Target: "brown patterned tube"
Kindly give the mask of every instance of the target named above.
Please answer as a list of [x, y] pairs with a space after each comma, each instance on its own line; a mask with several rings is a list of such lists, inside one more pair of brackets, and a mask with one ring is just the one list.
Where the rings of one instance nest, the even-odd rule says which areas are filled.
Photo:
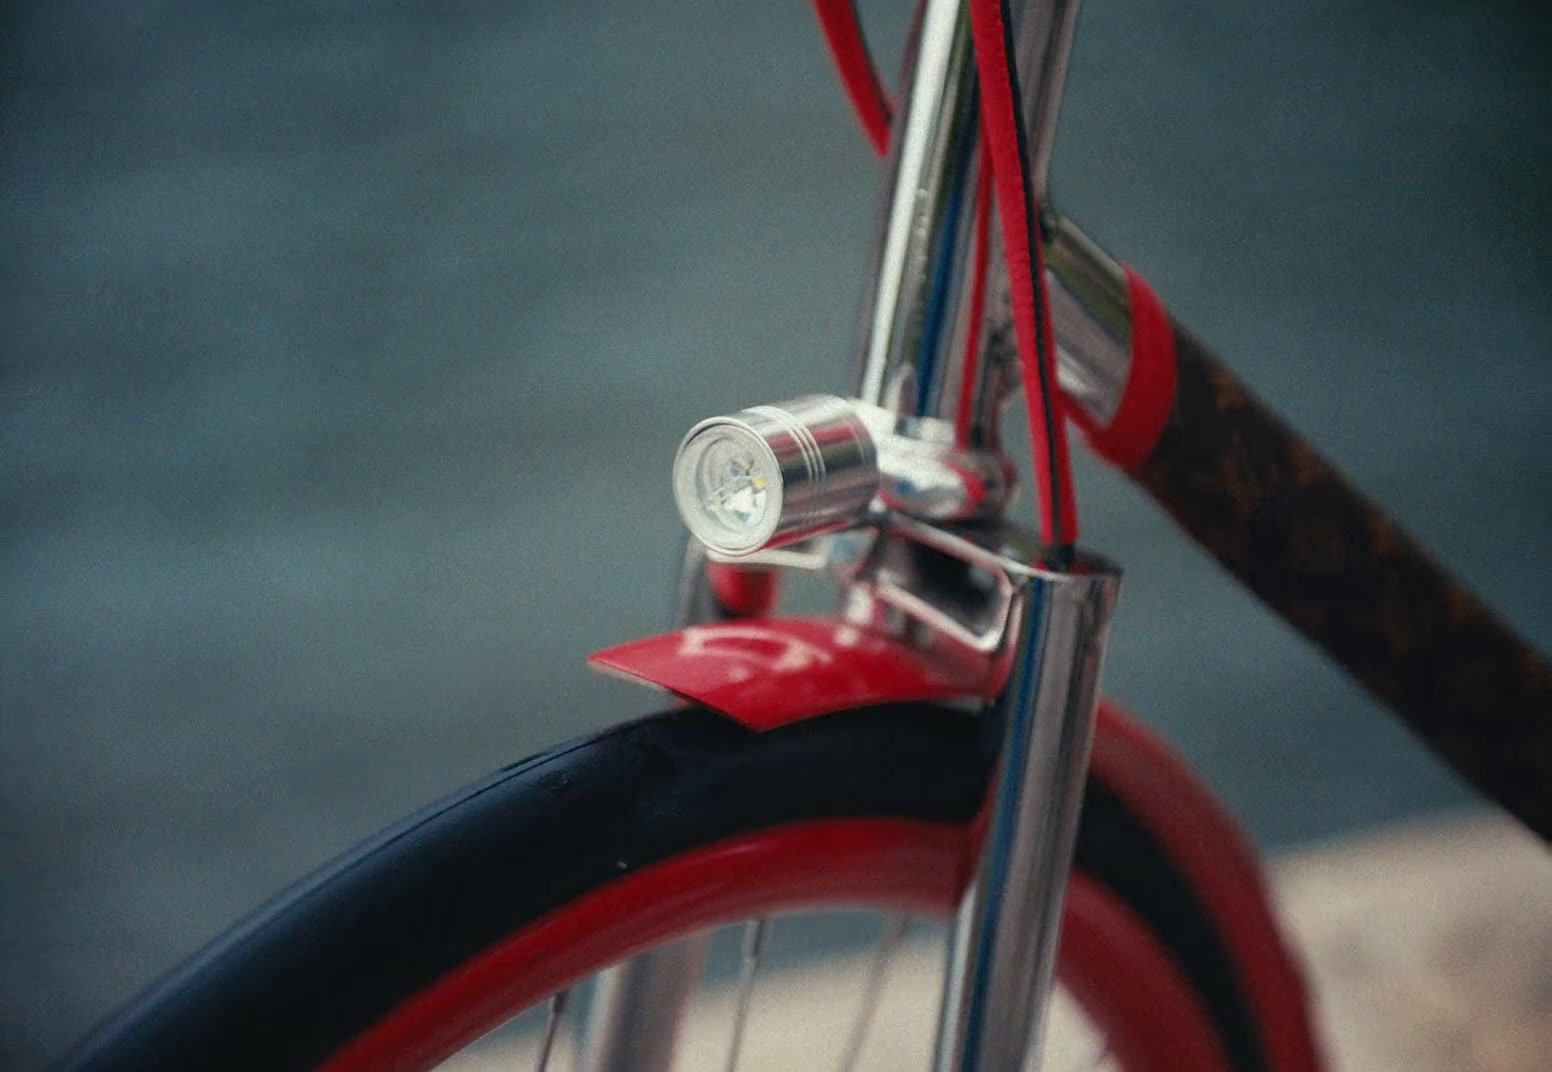
[[1129, 473], [1204, 547], [1267, 604], [1328, 653], [1394, 711], [1443, 759], [1544, 838], [1552, 841], [1552, 680], [1547, 661], [1446, 571], [1213, 358], [1195, 338], [1176, 325], [1177, 378], [1173, 407], [1157, 444]]

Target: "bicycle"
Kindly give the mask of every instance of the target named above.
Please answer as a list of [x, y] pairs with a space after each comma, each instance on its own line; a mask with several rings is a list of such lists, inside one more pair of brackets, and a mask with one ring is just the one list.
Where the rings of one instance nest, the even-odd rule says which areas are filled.
[[[937, 676], [918, 673], [910, 683], [909, 706], [860, 710], [808, 721], [804, 718], [752, 740], [735, 732], [720, 717], [710, 716], [703, 710], [696, 710], [652, 723], [650, 731], [639, 727], [584, 746], [580, 750], [610, 754], [588, 759], [579, 773], [570, 771], [564, 755], [552, 756], [497, 778], [445, 807], [437, 814], [445, 818], [470, 807], [483, 808], [490, 797], [509, 791], [520, 796], [531, 793], [536, 782], [549, 798], [557, 797], [561, 790], [601, 794], [601, 799], [610, 799], [611, 794], [619, 794], [626, 783], [614, 776], [650, 778], [655, 772], [635, 770], [635, 765], [642, 762], [639, 742], [626, 742], [631, 734], [655, 734], [667, 730], [679, 735], [672, 740], [672, 748], [679, 751], [679, 769], [687, 772], [711, 770], [726, 754], [739, 764], [771, 764], [757, 772], [775, 782], [767, 793], [759, 794], [762, 802], [772, 806], [802, 810], [813, 803], [807, 799], [779, 801], [779, 789], [796, 768], [804, 771], [806, 776], [817, 777], [827, 763], [838, 767], [823, 776], [836, 792], [856, 779], [853, 763], [859, 758], [878, 758], [878, 748], [898, 748], [901, 752], [882, 766], [905, 777], [920, 775], [913, 780], [928, 786], [928, 792], [943, 795], [925, 808], [919, 799], [912, 805], [940, 823], [963, 829], [969, 824], [981, 805], [986, 780], [993, 765], [994, 751], [982, 737], [986, 726], [995, 724], [988, 718], [979, 725], [969, 722], [961, 712], [924, 706], [922, 700], [1009, 694], [1000, 678], [995, 689], [988, 687], [986, 662], [970, 660], [967, 673], [964, 659], [948, 658], [941, 666], [933, 663]], [[901, 500], [892, 505], [900, 513], [883, 522], [873, 519], [877, 529], [901, 540], [893, 544], [886, 540], [858, 556], [867, 559], [863, 570], [872, 569], [873, 573], [859, 572], [852, 577], [864, 577], [871, 589], [864, 593], [885, 603], [888, 615], [903, 615], [919, 623], [925, 621], [935, 628], [927, 632], [930, 638], [945, 639], [973, 652], [989, 646], [999, 652], [1010, 650], [1006, 638], [989, 631], [988, 623], [1008, 622], [1012, 604], [1009, 590], [994, 583], [1000, 570], [1006, 577], [1016, 577], [1021, 584], [1064, 583], [1030, 571], [1027, 561], [1020, 570], [1018, 561], [1001, 559], [1004, 549], [997, 545], [982, 545], [967, 537], [967, 531], [972, 535], [979, 530], [949, 530], [909, 523], [909, 518], [917, 513], [930, 515], [930, 510], [943, 507]], [[883, 835], [889, 832], [873, 829], [859, 833], [854, 826], [848, 831], [788, 830], [798, 840], [796, 845], [773, 845], [762, 839], [756, 839], [757, 848], [775, 855], [779, 861], [770, 865], [773, 869], [761, 886], [761, 896], [802, 899], [808, 897], [878, 895], [883, 886], [893, 882], [899, 884], [891, 891], [908, 904], [942, 910], [955, 900], [960, 882], [956, 881], [943, 888], [942, 881], [947, 874], [960, 879], [965, 851], [962, 833], [948, 838], [948, 844], [937, 843], [920, 830], [906, 831], [904, 838], [897, 829], [893, 842]], [[786, 458], [789, 479], [783, 485], [791, 498], [798, 498], [794, 493], [811, 491], [816, 480], [812, 465], [813, 454], [833, 446], [837, 452], [837, 472], [866, 477], [857, 487], [825, 488], [824, 493], [840, 495], [840, 502], [833, 502], [819, 497], [819, 505], [797, 519], [798, 523], [788, 535], [808, 535], [813, 528], [855, 523], [857, 513], [867, 509], [873, 498], [871, 492], [877, 490], [877, 474], [870, 474], [867, 456], [870, 451], [881, 456], [886, 448], [905, 452], [907, 464], [937, 465], [926, 474], [932, 479], [916, 479], [916, 488], [928, 486], [937, 491], [960, 496], [949, 507], [950, 511], [984, 508], [988, 501], [1000, 505], [995, 495], [977, 498], [967, 492], [978, 483], [955, 479], [964, 476], [955, 468], [968, 469], [977, 479], [981, 492], [996, 487], [1001, 470], [995, 465], [982, 469], [976, 468], [979, 461], [973, 454], [957, 455], [953, 453], [928, 451], [921, 457], [921, 445], [932, 447], [945, 445], [926, 433], [918, 439], [904, 437], [905, 442], [893, 442], [889, 439], [897, 432], [877, 425], [869, 427], [867, 421], [877, 416], [870, 411], [847, 412], [836, 410], [832, 403], [818, 404], [817, 412], [785, 410], [786, 416], [764, 414], [767, 418], [796, 425], [814, 439], [817, 446], [804, 451], [802, 431], [788, 437], [797, 444], [796, 453]], [[342, 898], [337, 903], [345, 914], [357, 918], [357, 925], [372, 930], [368, 919], [374, 897], [387, 897], [388, 892], [378, 873], [350, 877], [352, 870], [380, 867], [390, 872], [406, 863], [390, 859], [395, 835], [389, 834], [377, 849], [369, 849], [354, 862], [341, 864], [335, 871], [319, 880], [312, 895], [316, 901], [318, 891], [333, 891], [328, 896]], [[705, 578], [710, 594], [696, 586], [688, 593], [694, 601], [705, 601], [709, 596], [715, 596], [723, 611], [741, 611], [747, 614], [765, 609], [764, 574], [749, 572], [724, 563], [713, 566]], [[684, 669], [681, 647], [686, 636], [680, 633], [668, 652], [676, 658], [663, 662], [663, 650], [635, 648], [624, 654], [617, 652], [608, 657], [619, 668], [640, 672], [646, 667], [646, 676], [664, 678], [661, 682], [675, 687], [674, 691], [694, 697], [700, 685], [668, 677]], [[735, 695], [716, 693], [699, 697], [723, 712], [742, 716], [746, 721], [758, 718], [780, 721], [819, 713], [811, 701], [794, 704], [788, 690], [778, 690], [778, 695], [764, 697], [758, 709], [739, 710], [740, 699]], [[341, 975], [336, 979], [312, 981], [313, 993], [294, 993], [291, 998], [304, 1006], [332, 990], [334, 998], [339, 998], [349, 980], [373, 973], [372, 948], [334, 949], [329, 955], [338, 959]], [[898, 646], [880, 642], [876, 650], [858, 649], [855, 638], [846, 652], [847, 665], [854, 669], [872, 664], [884, 676], [887, 688], [898, 684], [897, 679], [910, 673], [915, 657], [902, 654]], [[748, 768], [720, 773], [716, 784], [698, 786], [705, 795], [675, 809], [670, 802], [664, 805], [667, 812], [679, 812], [666, 818], [703, 817], [725, 802], [727, 795], [740, 787], [740, 779], [752, 775]], [[1227, 1015], [1216, 1009], [1215, 1026], [1205, 1027], [1197, 1024], [1183, 1028], [1183, 1038], [1172, 1039], [1169, 1044], [1176, 1046], [1189, 1044], [1193, 1040], [1206, 1046], [1206, 1052], [1197, 1066], [1204, 1067], [1213, 1059], [1211, 1042], [1201, 1043], [1216, 1033], [1224, 1035], [1224, 1047], [1234, 1031], [1217, 1017]], [[612, 874], [608, 868], [640, 851], [642, 832], [638, 830], [622, 831], [624, 840], [588, 864], [596, 873], [587, 881], [599, 881], [595, 869], [602, 868], [602, 874]], [[1150, 301], [1138, 280], [1129, 280], [1128, 304], [1133, 320], [1133, 344], [1138, 351], [1146, 349], [1138, 338], [1145, 329], [1140, 324], [1145, 318], [1139, 311]], [[1528, 787], [1524, 776], [1508, 780], [1512, 800], [1519, 801], [1521, 811], [1527, 810], [1526, 800], [1535, 805], [1546, 781], [1532, 772]], [[1153, 1000], [1167, 1000], [1170, 994], [1178, 996], [1182, 989], [1206, 992], [1210, 987], [1194, 974], [1189, 983], [1182, 986], [1178, 979], [1171, 980], [1167, 962], [1155, 971], [1162, 996]], [[229, 939], [225, 949], [214, 952], [203, 970], [227, 957], [235, 956], [245, 942], [252, 942], [276, 919], [251, 925], [245, 936]], [[1128, 731], [1117, 727], [1125, 726], [1116, 715], [1108, 715], [1100, 725], [1109, 727], [1102, 738], [1095, 769], [1104, 771], [1106, 747], [1115, 748], [1117, 740], [1125, 740]], [[943, 617], [943, 592], [930, 590], [929, 582], [946, 578], [953, 582], [947, 586], [960, 595], [969, 595], [970, 606], [954, 606], [959, 616]], [[695, 634], [704, 648], [708, 637], [714, 642], [750, 640], [748, 623], [738, 623], [731, 627]], [[1212, 427], [1211, 407], [1203, 401], [1205, 391], [1192, 395], [1183, 387], [1175, 395], [1176, 399], [1191, 399], [1202, 408], [1192, 414], [1191, 427]], [[1216, 376], [1206, 358], [1194, 350], [1188, 340], [1181, 339], [1182, 368], [1193, 366], [1202, 377]], [[1113, 955], [1139, 957], [1148, 946], [1147, 927], [1140, 936], [1133, 925], [1127, 933], [1129, 937]], [[568, 925], [573, 929], [559, 945], [556, 956], [578, 956], [579, 943], [585, 934], [582, 923], [574, 920]], [[1138, 1016], [1137, 1008], [1133, 1007], [1112, 1024], [1115, 1039], [1125, 1039], [1127, 1027], [1146, 1026], [1148, 1018]], [[805, 639], [817, 645], [822, 638], [804, 633], [801, 629], [794, 633], [762, 633], [752, 638], [755, 643], [770, 643], [773, 639], [788, 642]], [[1067, 252], [1074, 257], [1091, 255], [1074, 234], [1064, 234], [1060, 221], [1051, 224], [1058, 244], [1065, 240], [1070, 244]], [[688, 912], [676, 920], [675, 926], [702, 923], [734, 911], [734, 906], [713, 905], [714, 910], [708, 918], [698, 918]], [[423, 908], [432, 919], [456, 916], [464, 905], [428, 903]], [[1083, 717], [1077, 717], [1068, 728], [1079, 740], [1068, 747], [1069, 759], [1086, 751], [1081, 739], [1085, 732]], [[1150, 1049], [1155, 1053], [1159, 1039], [1151, 1039], [1134, 1054], [1123, 1045], [1116, 1051], [1124, 1058], [1146, 1063]], [[924, 862], [920, 857], [897, 864], [899, 870], [891, 872], [890, 851], [899, 852], [903, 847], [915, 852], [925, 851], [929, 858]], [[1247, 396], [1235, 394], [1236, 407], [1253, 427], [1259, 427], [1259, 418]], [[1065, 526], [1052, 502], [1062, 497], [1058, 494], [1043, 496], [1041, 501], [1052, 515], [1047, 522], [1052, 530], [1062, 530]], [[648, 937], [662, 937], [658, 932], [638, 932], [627, 938], [616, 936], [612, 940], [621, 943], [609, 952], [615, 953]], [[825, 889], [819, 891], [802, 883], [806, 880], [812, 882], [815, 865], [822, 863], [835, 870], [823, 876]], [[200, 1000], [221, 1004], [219, 988], [213, 981], [200, 982]], [[1081, 878], [1074, 887], [1072, 904], [1090, 905], [1089, 883]], [[1043, 467], [1044, 481], [1059, 487], [1070, 486], [1070, 481], [1063, 481], [1059, 463], [1052, 467]], [[1252, 948], [1277, 951], [1275, 934], [1263, 931], [1257, 940], [1245, 943]], [[1007, 368], [1009, 359], [982, 352], [983, 368], [1001, 371]], [[1188, 826], [1195, 828], [1197, 834], [1213, 823], [1211, 810], [1204, 807]], [[619, 915], [617, 904], [609, 902], [588, 920], [596, 924]], [[268, 970], [281, 971], [285, 942], [268, 946], [267, 952], [274, 957]], [[1153, 317], [1150, 328], [1157, 338], [1169, 331], [1160, 309], [1147, 314]], [[344, 922], [341, 918], [338, 931], [329, 926], [327, 941], [351, 945]], [[418, 852], [453, 851], [456, 845], [433, 837]], [[389, 900], [381, 909], [387, 920], [404, 913], [406, 903]], [[950, 779], [938, 777], [936, 785], [928, 775], [939, 776], [947, 769], [958, 770], [969, 775], [966, 781], [956, 785]], [[849, 697], [852, 703], [883, 699], [897, 702], [901, 697], [887, 692], [882, 696], [865, 693]], [[525, 983], [534, 991], [523, 996], [540, 996], [538, 992], [561, 980], [540, 978]], [[420, 830], [430, 836], [423, 828], [435, 825], [439, 820], [433, 817], [400, 831], [400, 840], [408, 839], [411, 830]], [[813, 666], [799, 666], [807, 673], [781, 680], [799, 685], [814, 680]], [[682, 860], [675, 856], [685, 867], [716, 868], [720, 863], [699, 858]], [[472, 817], [459, 819], [459, 830], [448, 833], [456, 842], [475, 827], [462, 825], [476, 822]], [[1170, 487], [1171, 478], [1178, 476], [1161, 468], [1150, 477], [1161, 487]], [[598, 835], [598, 829], [590, 815], [588, 825], [567, 831], [573, 836]], [[870, 807], [899, 806], [897, 798], [886, 804], [851, 801], [848, 807], [864, 812]], [[1178, 1016], [1169, 1018], [1175, 1025], [1192, 1023], [1189, 999]], [[737, 904], [738, 911], [778, 906], [783, 902], [761, 903], [745, 902]], [[889, 786], [872, 788], [882, 793], [917, 792], [919, 787]], [[1230, 380], [1215, 377], [1212, 381], [1222, 395], [1235, 391]], [[773, 820], [767, 816], [743, 816], [741, 820], [763, 828]], [[832, 558], [845, 558], [845, 537], [833, 537], [838, 546], [832, 547]], [[1146, 831], [1162, 820], [1161, 815], [1149, 812], [1141, 823]], [[434, 1002], [440, 1000], [462, 1005], [470, 1000], [468, 994], [455, 994], [453, 998], [425, 999]], [[424, 897], [446, 896], [445, 889], [439, 885], [419, 892]], [[1216, 909], [1210, 914], [1215, 925], [1232, 916], [1232, 912]], [[928, 80], [923, 84], [939, 86], [939, 97], [951, 82], [946, 78]], [[803, 752], [804, 763], [795, 765], [791, 754], [782, 754], [783, 749], [796, 749]], [[1069, 943], [1068, 948], [1092, 953], [1096, 947], [1085, 942]], [[679, 835], [694, 843], [711, 836], [701, 831]], [[1172, 798], [1178, 801], [1190, 798], [1189, 789], [1177, 786]], [[504, 836], [497, 845], [487, 846], [489, 853], [499, 854], [509, 843]], [[1205, 880], [1193, 870], [1182, 882], [1192, 886]], [[886, 364], [876, 378], [875, 388], [890, 378]], [[1290, 986], [1288, 970], [1285, 966], [1272, 973]], [[1168, 763], [1155, 755], [1149, 761], [1161, 770], [1168, 770]], [[426, 877], [434, 884], [445, 880], [449, 871], [445, 869], [436, 875]], [[886, 475], [892, 472], [880, 456], [872, 459]], [[1254, 883], [1245, 883], [1237, 888], [1241, 894], [1254, 893]], [[293, 901], [291, 908], [281, 910], [280, 914], [300, 912], [301, 901]], [[1533, 747], [1520, 752], [1520, 758], [1534, 758], [1539, 754]], [[641, 797], [651, 797], [652, 789], [645, 784], [637, 787]], [[942, 762], [947, 749], [961, 757], [950, 763]], [[1247, 1029], [1253, 1039], [1267, 1030], [1264, 1026]], [[519, 955], [507, 951], [506, 956], [533, 957], [533, 949], [524, 949]], [[368, 1003], [383, 1001], [382, 993], [359, 999]], [[249, 1042], [254, 1047], [273, 1043], [255, 1036]], [[417, 1013], [428, 1018], [445, 1013], [446, 1009], [433, 1008], [431, 1013]], [[309, 1041], [299, 1033], [289, 1032], [299, 1046]], [[1142, 743], [1134, 746], [1146, 756], [1152, 746]], [[1190, 504], [1177, 504], [1185, 514], [1190, 524]], [[633, 861], [626, 869], [628, 878], [638, 874]], [[1274, 435], [1268, 447], [1275, 452], [1281, 449]], [[653, 896], [651, 901], [667, 905], [670, 898]], [[1233, 529], [1240, 530], [1246, 522], [1233, 518]], [[1293, 1026], [1292, 1033], [1298, 1039], [1308, 1034]], [[755, 851], [747, 844], [739, 844], [739, 853]], [[1281, 1017], [1262, 1011], [1272, 1022], [1282, 1022]], [[291, 1014], [305, 1016], [306, 1008], [292, 1008]], [[1121, 824], [1125, 824], [1128, 815], [1123, 799]], [[1296, 1008], [1297, 1004], [1285, 990], [1282, 997]], [[554, 969], [560, 977], [575, 969], [571, 968]], [[1086, 870], [1095, 868], [1091, 856], [1083, 865]], [[892, 630], [882, 630], [880, 635], [886, 638], [896, 635]], [[465, 878], [477, 879], [471, 864]], [[1108, 269], [1102, 261], [1098, 266], [1101, 278]], [[1040, 899], [1048, 905], [1057, 899], [1052, 895]], [[369, 1051], [371, 1060], [382, 1055], [382, 1051]], [[1090, 795], [1090, 814], [1094, 814], [1093, 803], [1098, 797]], [[681, 875], [669, 883], [670, 887], [685, 880]], [[1539, 679], [1544, 690], [1545, 675], [1543, 666]], [[748, 551], [752, 548], [727, 548], [731, 552]], [[1162, 463], [1169, 456], [1167, 451], [1156, 459]], [[890, 465], [904, 464], [899, 457], [891, 460]], [[1150, 450], [1158, 450], [1160, 441], [1149, 445]], [[745, 430], [754, 418], [744, 417]], [[1118, 796], [1124, 796], [1124, 790], [1113, 786]], [[1211, 873], [1211, 865], [1205, 865], [1202, 874]], [[1253, 555], [1247, 562], [1251, 567], [1257, 564]], [[1034, 251], [1038, 251], [1041, 243], [1031, 242]], [[411, 863], [410, 870], [420, 871], [419, 865]], [[1252, 914], [1256, 911], [1252, 897], [1252, 906], [1246, 910]], [[1328, 489], [1334, 497], [1342, 489]], [[503, 911], [519, 911], [510, 904]], [[616, 771], [615, 764], [624, 765], [624, 771]], [[633, 895], [642, 887], [630, 886]], [[853, 622], [852, 628], [861, 628], [861, 622]], [[1071, 563], [1055, 562], [1066, 569]], [[1051, 421], [1048, 426], [1059, 427], [1059, 422]], [[616, 893], [615, 898], [624, 898], [628, 894]], [[617, 890], [627, 887], [618, 885], [608, 887]], [[1098, 1002], [1104, 995], [1099, 993], [1093, 999]], [[817, 791], [813, 785], [808, 785], [808, 792]], [[913, 92], [913, 100], [920, 100], [919, 94]], [[1110, 449], [1125, 450], [1125, 444]], [[1142, 453], [1141, 449], [1132, 443], [1132, 449]], [[1048, 391], [1045, 402], [1053, 401]], [[856, 882], [856, 886], [845, 886], [846, 882]], [[922, 426], [924, 431], [930, 433], [930, 426]], [[997, 674], [1006, 675], [1007, 670], [998, 670]], [[720, 682], [721, 687], [728, 688], [728, 682]], [[486, 928], [495, 925], [486, 919]], [[854, 456], [842, 457], [848, 450]], [[1038, 555], [1027, 555], [1039, 562]], [[402, 1054], [406, 1048], [394, 1047]], [[1404, 555], [1409, 549], [1403, 546], [1401, 550]], [[357, 1058], [370, 1063], [369, 1057]], [[1531, 697], [1545, 696], [1544, 691]], [[939, 883], [932, 887], [929, 879]], [[1236, 1061], [1244, 1055], [1236, 1053]], [[1092, 263], [1081, 267], [1093, 268]], [[778, 709], [772, 714], [771, 705]], [[1096, 581], [1102, 588], [1105, 582]], [[322, 911], [316, 904], [313, 910]], [[962, 106], [962, 98], [955, 104]], [[1132, 896], [1141, 896], [1134, 890]], [[1231, 969], [1230, 976], [1238, 974]]]

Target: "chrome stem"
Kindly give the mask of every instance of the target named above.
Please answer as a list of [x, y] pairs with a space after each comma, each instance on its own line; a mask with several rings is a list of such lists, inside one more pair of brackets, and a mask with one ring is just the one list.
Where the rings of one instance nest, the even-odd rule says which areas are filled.
[[978, 131], [975, 73], [968, 20], [961, 0], [927, 0], [919, 21], [916, 51], [905, 78], [892, 164], [867, 311], [861, 361], [854, 393], [866, 402], [906, 415], [943, 415], [935, 402], [951, 350], [973, 231]]
[[[981, 162], [975, 65], [963, 0], [927, 0], [920, 22], [917, 54], [908, 71], [875, 259], [854, 394], [865, 402], [902, 414], [954, 419], [969, 323], [967, 281], [974, 268], [974, 187]], [[1060, 102], [1079, 6], [1077, 0], [1029, 0], [1017, 25], [1016, 45], [1034, 183], [1045, 224], [1044, 247], [1061, 386], [1103, 426], [1114, 417], [1130, 371], [1131, 311], [1125, 279], [1120, 267], [1074, 224], [1050, 211], [1046, 181]], [[998, 414], [1019, 376], [1005, 272], [994, 227], [974, 394], [972, 444], [995, 450]]]

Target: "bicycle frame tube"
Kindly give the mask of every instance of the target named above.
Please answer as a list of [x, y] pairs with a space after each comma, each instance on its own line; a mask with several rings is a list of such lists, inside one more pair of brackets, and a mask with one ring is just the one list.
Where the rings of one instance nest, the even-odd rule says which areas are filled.
[[855, 388], [859, 399], [908, 416], [945, 416], [942, 403], [953, 394], [942, 390], [956, 326], [962, 323], [961, 309], [975, 206], [975, 178], [980, 166], [977, 93], [969, 27], [962, 3], [927, 0], [906, 66], [905, 91], [891, 154], [892, 177], [875, 254], [875, 273], [864, 318], [865, 330]]

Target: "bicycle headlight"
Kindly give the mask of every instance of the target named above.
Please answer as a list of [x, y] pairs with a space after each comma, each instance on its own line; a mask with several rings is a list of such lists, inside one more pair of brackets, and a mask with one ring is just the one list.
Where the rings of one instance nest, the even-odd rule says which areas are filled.
[[874, 442], [851, 403], [832, 396], [809, 396], [774, 406], [759, 406], [699, 422], [682, 442], [674, 462], [674, 493], [679, 512], [692, 534], [715, 553], [735, 558], [855, 521], [875, 495], [879, 480]]

